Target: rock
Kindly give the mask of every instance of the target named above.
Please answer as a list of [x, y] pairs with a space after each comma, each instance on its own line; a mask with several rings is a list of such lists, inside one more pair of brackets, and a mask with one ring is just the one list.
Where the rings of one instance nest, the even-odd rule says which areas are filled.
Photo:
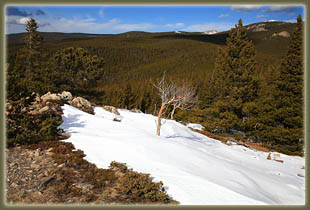
[[263, 27], [255, 27], [257, 28], [253, 29], [253, 32], [255, 32], [268, 31]]
[[31, 164], [31, 166], [29, 166], [33, 169], [37, 169], [36, 170], [40, 168], [42, 166], [35, 164]]
[[117, 122], [121, 122], [121, 120], [120, 115], [116, 115], [115, 119], [114, 117], [113, 120], [113, 121]]
[[103, 108], [107, 111], [108, 111], [116, 115], [120, 115], [120, 114], [115, 107], [111, 106], [104, 106]]
[[42, 108], [37, 112], [40, 114], [50, 111], [50, 110], [49, 106], [46, 106]]
[[53, 147], [52, 147], [48, 149], [47, 148], [47, 152], [51, 152], [53, 149]]
[[37, 149], [34, 153], [34, 156], [37, 157], [40, 155], [40, 151], [38, 150]]
[[95, 187], [93, 186], [95, 185], [83, 183], [76, 183], [72, 185], [74, 185], [74, 186], [82, 190], [83, 193], [87, 192]]
[[65, 139], [69, 139], [67, 138], [71, 137], [71, 134], [69, 133], [59, 133], [59, 139], [64, 140]]
[[284, 163], [284, 161], [282, 160], [273, 159], [278, 162]]
[[287, 31], [283, 31], [279, 33], [274, 33], [272, 36], [272, 37], [279, 36], [287, 38], [291, 36], [290, 35]]
[[8, 111], [12, 111], [13, 109], [13, 105], [7, 102], [6, 105], [6, 107]]
[[40, 96], [36, 96], [34, 102], [32, 103], [36, 104], [40, 104], [42, 100], [41, 100]]
[[77, 97], [75, 98], [70, 102], [69, 103], [70, 105], [75, 107], [81, 110], [90, 114], [94, 114], [94, 110], [91, 105], [89, 101], [81, 97]]
[[44, 95], [42, 96], [41, 97], [42, 102], [41, 102], [43, 106], [45, 106], [47, 102], [55, 103], [61, 105], [59, 106], [63, 106], [64, 104], [61, 98], [61, 97], [56, 94], [52, 94], [49, 92]]
[[18, 166], [18, 164], [16, 163], [12, 163], [11, 162], [10, 167]]
[[45, 175], [41, 173], [42, 174], [40, 174], [36, 177], [39, 178], [39, 179], [45, 176]]
[[18, 186], [16, 183], [12, 183], [11, 186], [15, 188], [19, 187]]
[[306, 177], [302, 174], [297, 174], [297, 176], [305, 178], [303, 177]]
[[67, 102], [72, 101], [73, 98], [71, 93], [66, 91], [63, 91], [60, 95], [59, 93], [60, 98], [66, 103], [69, 103]]
[[45, 154], [50, 156], [54, 154], [53, 152], [46, 152]]
[[61, 109], [59, 104], [55, 104], [47, 102], [46, 106], [45, 106], [37, 111], [35, 110], [31, 112], [34, 114], [36, 113], [41, 114], [51, 114], [62, 115], [63, 113], [62, 109]]
[[60, 168], [64, 167], [65, 164], [64, 163], [59, 165], [56, 167]]
[[48, 171], [44, 171], [43, 175], [44, 173], [44, 176], [48, 177], [49, 176], [49, 172]]
[[139, 109], [135, 108], [130, 110], [131, 112], [140, 113], [144, 113]]
[[28, 107], [28, 114], [37, 115], [43, 114], [43, 115], [47, 114], [58, 115], [62, 115], [63, 113], [61, 107], [61, 106], [65, 104], [63, 103], [61, 97], [56, 94], [52, 94], [49, 92], [41, 97], [37, 96], [32, 104]]

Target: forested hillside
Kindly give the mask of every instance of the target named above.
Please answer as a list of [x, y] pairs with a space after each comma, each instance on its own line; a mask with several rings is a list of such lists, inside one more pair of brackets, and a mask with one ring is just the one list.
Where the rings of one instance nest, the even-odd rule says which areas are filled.
[[[8, 72], [7, 99], [14, 101], [28, 96], [33, 92], [44, 94], [49, 91], [56, 92], [69, 91], [76, 95], [81, 95], [97, 105], [111, 105], [121, 108], [137, 108], [146, 113], [157, 114], [160, 104], [160, 98], [152, 83], [165, 73], [166, 79], [174, 82], [179, 85], [185, 84], [196, 89], [197, 102], [190, 111], [176, 110], [175, 119], [179, 121], [199, 123], [205, 126], [208, 131], [217, 132], [221, 135], [234, 135], [234, 137], [244, 141], [262, 142], [267, 146], [285, 153], [302, 155], [303, 148], [302, 121], [302, 78], [303, 70], [301, 53], [302, 49], [301, 37], [302, 23], [300, 19], [297, 24], [281, 22], [264, 22], [243, 26], [242, 21], [237, 24], [235, 30], [209, 35], [198, 33], [175, 32], [157, 33], [129, 32], [121, 34], [101, 36], [81, 34], [77, 35], [59, 34], [55, 36], [51, 33], [44, 35], [46, 39], [37, 39], [35, 54], [29, 56], [29, 45], [14, 40], [20, 40], [20, 35], [8, 35]], [[287, 93], [293, 87], [284, 87], [284, 83], [291, 78], [290, 74], [297, 77], [298, 88], [294, 90], [297, 95], [293, 96]], [[220, 71], [226, 68], [229, 73], [229, 68], [237, 74], [226, 81], [227, 72], [222, 72], [222, 77], [218, 77]], [[283, 95], [282, 99], [287, 101], [287, 107], [293, 112], [288, 112], [282, 107], [279, 96]], [[289, 36], [278, 35], [283, 31], [288, 32]], [[226, 67], [229, 63], [240, 67]], [[233, 86], [237, 88], [235, 92], [229, 92]], [[299, 97], [296, 101], [292, 102], [291, 97]], [[237, 83], [246, 77], [244, 84]], [[226, 92], [218, 92], [223, 90], [222, 86], [226, 88]], [[294, 119], [287, 122], [285, 117]], [[295, 60], [293, 64], [289, 67], [291, 60]], [[230, 53], [237, 53], [233, 57]], [[299, 58], [293, 55], [299, 54]]]

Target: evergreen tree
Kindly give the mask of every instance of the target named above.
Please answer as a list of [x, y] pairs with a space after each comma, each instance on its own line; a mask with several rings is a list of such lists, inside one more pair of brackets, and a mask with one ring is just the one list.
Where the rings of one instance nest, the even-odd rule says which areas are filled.
[[36, 22], [32, 17], [27, 23], [26, 28], [27, 33], [24, 38], [25, 46], [26, 60], [27, 66], [27, 70], [32, 70], [35, 66], [36, 64], [37, 66], [39, 61], [40, 63], [40, 53], [41, 43], [43, 39], [40, 35], [38, 31], [37, 32], [38, 26]]
[[41, 94], [44, 92], [46, 83], [44, 75], [44, 72], [42, 72], [41, 59], [42, 61], [41, 46], [42, 38], [37, 30], [38, 28], [36, 21], [32, 18], [26, 23], [26, 29], [27, 33], [24, 38], [24, 46], [14, 57], [14, 59], [9, 59], [12, 61], [7, 73], [8, 89], [7, 93], [9, 99], [17, 100], [21, 97], [25, 97], [31, 94], [31, 92], [37, 92]]
[[261, 78], [260, 83], [259, 94], [257, 102], [257, 114], [255, 126], [253, 133], [257, 141], [270, 145], [276, 144], [274, 132], [276, 127], [275, 116], [275, 108], [276, 110], [275, 101], [275, 94], [277, 90], [276, 81], [279, 76], [279, 63], [276, 63], [268, 68], [264, 73], [264, 77]]
[[130, 84], [128, 82], [123, 90], [122, 103], [121, 103], [124, 108], [129, 109], [133, 108], [135, 102], [136, 96], [132, 93], [132, 89]]
[[282, 61], [280, 67], [280, 75], [276, 82], [277, 89], [275, 93], [275, 118], [276, 126], [275, 136], [277, 141], [276, 144], [281, 145], [285, 145], [290, 152], [299, 152], [302, 150], [303, 142], [303, 57], [302, 34], [302, 20], [300, 14], [297, 19], [296, 28], [291, 37], [286, 57]]
[[147, 113], [147, 111], [151, 106], [152, 100], [149, 92], [145, 92], [142, 97], [142, 98], [140, 102], [140, 106], [139, 107], [142, 112]]
[[97, 56], [91, 56], [88, 51], [82, 48], [76, 48], [70, 47], [57, 51], [54, 57], [49, 61], [51, 70], [50, 74], [52, 78], [51, 79], [56, 87], [60, 88], [60, 92], [65, 89], [73, 92], [85, 90], [89, 88], [95, 88], [97, 85], [97, 81], [103, 77], [104, 69], [103, 67], [104, 63], [103, 59]]
[[220, 118], [221, 126], [227, 129], [231, 128], [238, 129], [244, 129], [250, 114], [246, 108], [248, 106], [252, 106], [257, 96], [258, 82], [255, 76], [255, 67], [256, 63], [255, 58], [255, 51], [254, 44], [248, 40], [246, 28], [242, 24], [241, 18], [237, 26], [229, 31], [229, 35], [226, 42], [226, 47], [219, 49], [212, 78], [210, 85], [210, 98], [213, 102], [213, 107], [211, 107], [213, 114], [216, 107], [218, 117]]

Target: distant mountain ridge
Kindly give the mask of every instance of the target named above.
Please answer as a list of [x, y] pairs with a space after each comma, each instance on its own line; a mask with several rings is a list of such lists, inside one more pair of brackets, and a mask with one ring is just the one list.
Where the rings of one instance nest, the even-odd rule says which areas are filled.
[[[40, 35], [43, 37], [44, 41], [55, 41], [69, 39], [82, 39], [95, 38], [113, 35], [111, 34], [96, 34], [78, 33], [72, 33], [54, 32], [40, 32]], [[8, 43], [10, 44], [13, 43], [23, 43], [24, 41], [24, 37], [26, 33], [18, 33], [14, 34], [8, 34], [6, 35]]]
[[[111, 36], [134, 37], [138, 37], [155, 34], [160, 35], [176, 34], [191, 35], [207, 34], [208, 35], [217, 35], [221, 36], [221, 34], [227, 34], [228, 31], [219, 32], [216, 30], [208, 30], [204, 32], [188, 32], [184, 31], [170, 32], [156, 32], [156, 33], [141, 31], [130, 31], [118, 34], [99, 34], [77, 33], [73, 33], [51, 32], [40, 32], [45, 41], [54, 41], [70, 39], [86, 39], [97, 38], [107, 36]], [[259, 22], [245, 25], [249, 32], [263, 32], [271, 31], [274, 33], [278, 33], [282, 31], [288, 31], [288, 32], [292, 31], [296, 23], [292, 23], [279, 21], [266, 21], [264, 22]], [[7, 34], [6, 36], [9, 44], [13, 43], [17, 44], [19, 43], [23, 43], [25, 33], [17, 33], [15, 34]]]

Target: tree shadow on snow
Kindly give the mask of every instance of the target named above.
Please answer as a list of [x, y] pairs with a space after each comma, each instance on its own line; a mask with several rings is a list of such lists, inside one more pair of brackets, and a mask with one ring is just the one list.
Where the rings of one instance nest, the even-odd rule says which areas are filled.
[[191, 141], [194, 141], [203, 143], [204, 141], [203, 140], [199, 138], [194, 136], [190, 137], [183, 136], [179, 135], [172, 135], [170, 136], [164, 137], [169, 139], [180, 138], [187, 139]]
[[[80, 114], [70, 114], [66, 117], [67, 116], [62, 116], [63, 121], [64, 121], [62, 125], [61, 124], [62, 129], [67, 130], [68, 130], [74, 127], [78, 128], [82, 128], [85, 127], [86, 124], [85, 121], [80, 121], [80, 119], [82, 115]], [[75, 132], [70, 132], [73, 133]]]

